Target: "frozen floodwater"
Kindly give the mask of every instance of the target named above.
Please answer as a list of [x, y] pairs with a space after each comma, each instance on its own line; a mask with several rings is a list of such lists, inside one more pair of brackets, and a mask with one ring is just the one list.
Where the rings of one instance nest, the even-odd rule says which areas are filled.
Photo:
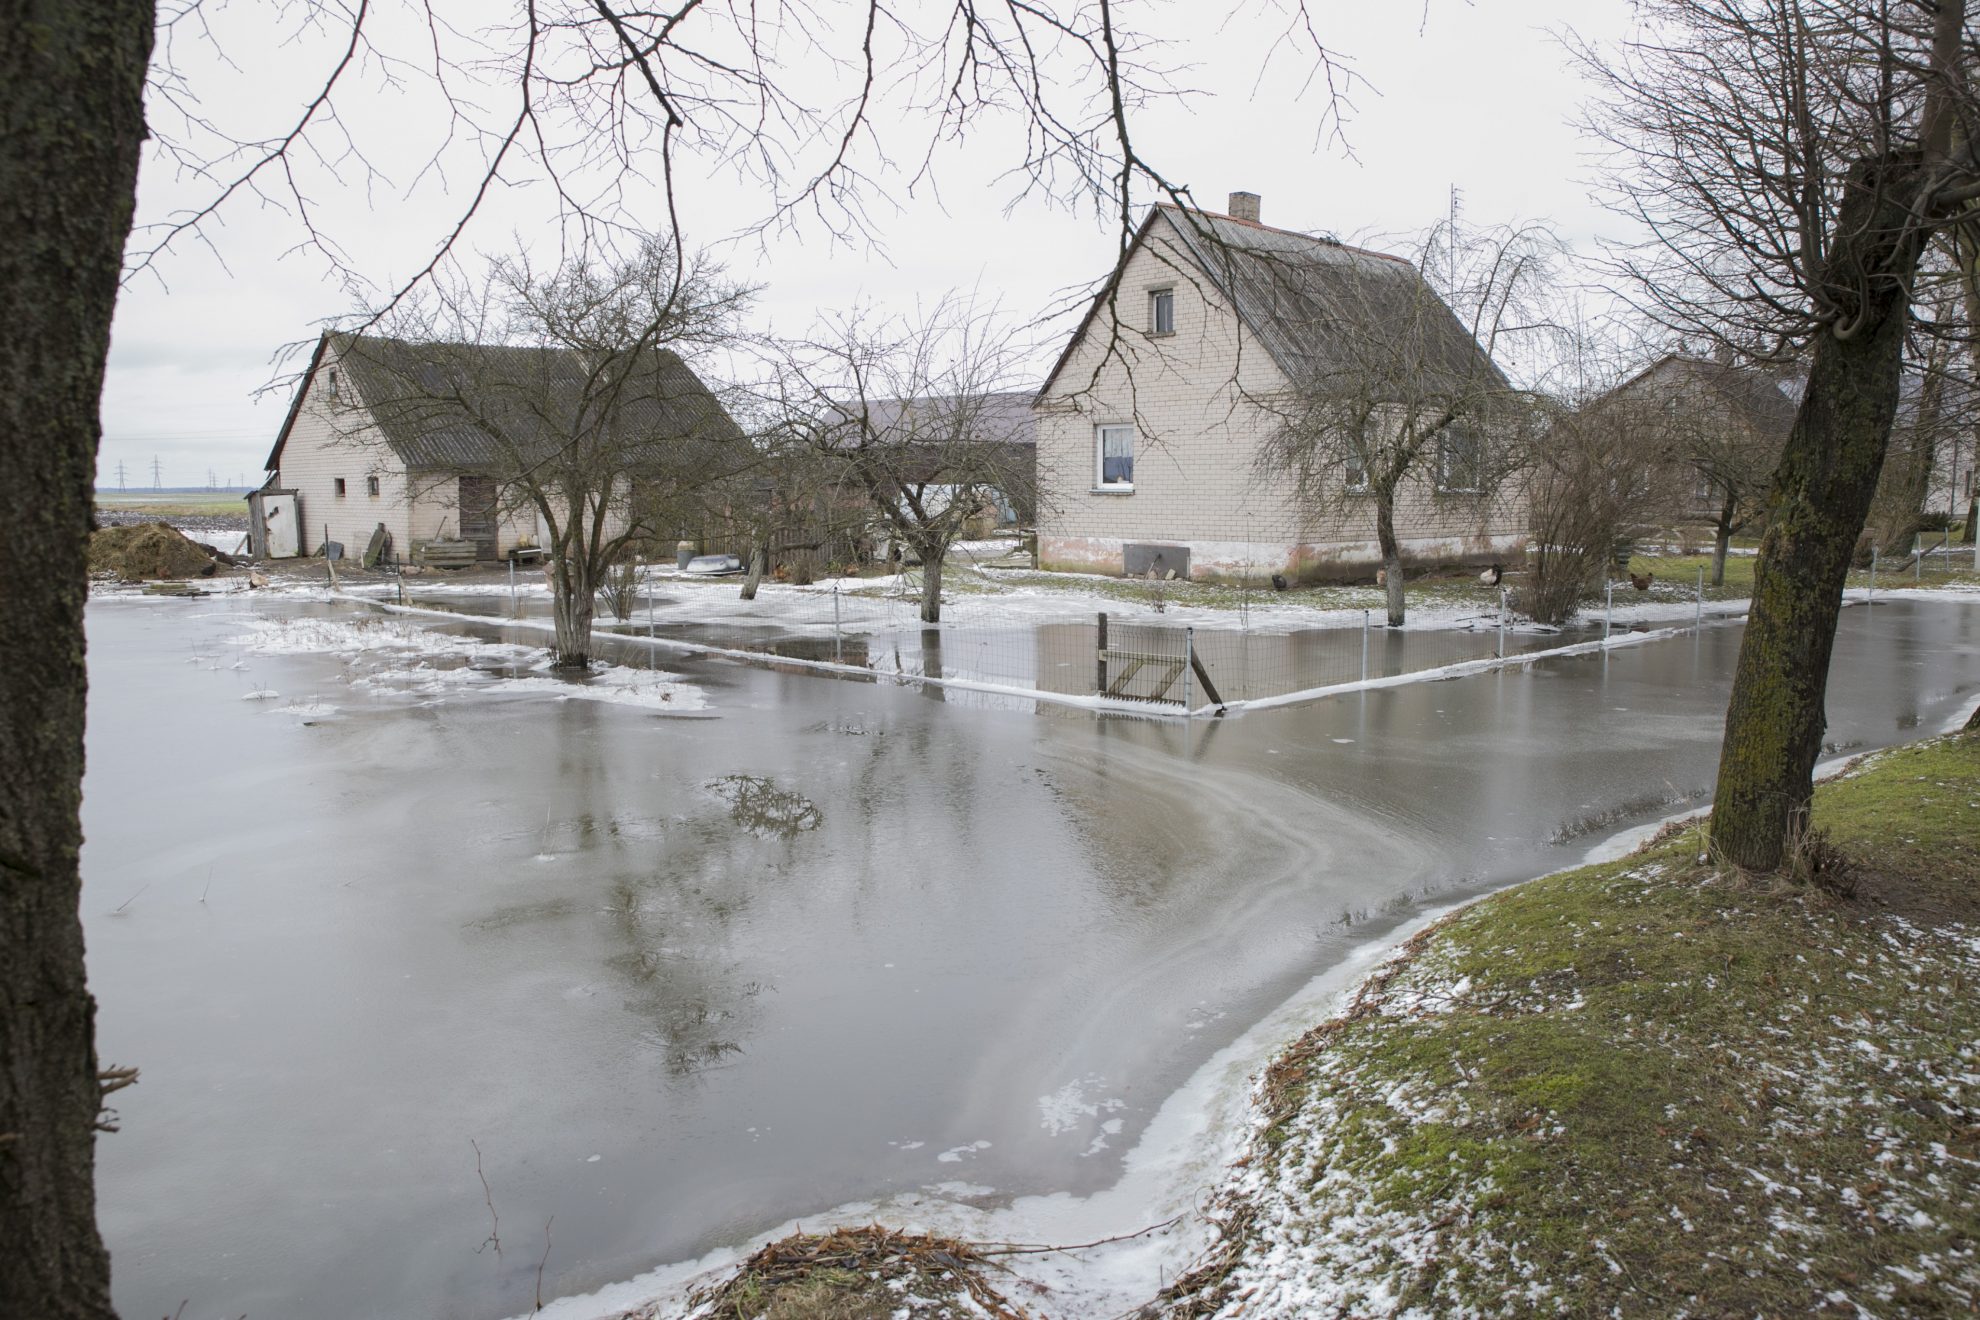
[[[1737, 627], [1516, 670], [1196, 724], [1128, 718], [624, 650], [628, 663], [663, 668], [581, 693], [529, 667], [543, 636], [485, 624], [353, 640], [363, 608], [246, 597], [93, 603], [84, 909], [103, 1060], [142, 1067], [142, 1084], [117, 1096], [124, 1131], [99, 1140], [100, 1206], [122, 1313], [199, 1317], [509, 1316], [554, 1296], [587, 1291], [830, 1207], [916, 1191], [988, 1204], [1035, 1192], [1091, 1193], [1110, 1184], [1155, 1111], [1203, 1062], [1352, 949], [1418, 910], [1577, 860], [1597, 838], [1679, 809], [1709, 788]], [[1980, 689], [1980, 609], [1908, 600], [1846, 610], [1831, 685], [1831, 742], [1844, 751], [1933, 732]]]

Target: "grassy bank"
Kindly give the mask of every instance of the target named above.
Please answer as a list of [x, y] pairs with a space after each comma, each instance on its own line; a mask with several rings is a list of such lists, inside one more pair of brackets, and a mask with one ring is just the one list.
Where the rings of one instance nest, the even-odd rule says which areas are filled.
[[1836, 845], [1817, 886], [1749, 880], [1701, 861], [1696, 830], [1676, 832], [1629, 859], [1538, 880], [1471, 906], [1412, 940], [1338, 1019], [1314, 1030], [1279, 1058], [1262, 1082], [1263, 1117], [1246, 1164], [1221, 1199], [1227, 1227], [1219, 1253], [1165, 1297], [1164, 1315], [1969, 1315], [1980, 1301], [1980, 735], [1962, 735], [1873, 755], [1818, 791], [1817, 821]]

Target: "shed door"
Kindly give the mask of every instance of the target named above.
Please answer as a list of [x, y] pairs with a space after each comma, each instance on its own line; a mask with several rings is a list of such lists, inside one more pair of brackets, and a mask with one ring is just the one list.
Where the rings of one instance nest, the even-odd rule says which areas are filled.
[[261, 499], [266, 537], [266, 555], [272, 559], [296, 557], [301, 551], [298, 498], [295, 494], [266, 494]]
[[497, 559], [497, 522], [494, 481], [489, 477], [463, 476], [458, 479], [457, 507], [459, 512], [460, 537], [476, 544], [478, 558], [485, 560]]

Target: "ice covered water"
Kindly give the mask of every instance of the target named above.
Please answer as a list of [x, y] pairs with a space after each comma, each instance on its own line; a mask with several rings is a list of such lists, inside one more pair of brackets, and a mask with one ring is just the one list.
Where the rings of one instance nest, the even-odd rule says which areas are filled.
[[[124, 1131], [99, 1140], [101, 1208], [121, 1311], [194, 1316], [513, 1315], [530, 1310], [541, 1263], [545, 1298], [585, 1290], [833, 1206], [914, 1191], [991, 1205], [1026, 1193], [1104, 1188], [1160, 1103], [1208, 1057], [1358, 943], [1416, 909], [1577, 860], [1597, 834], [1661, 815], [1709, 786], [1738, 629], [1218, 722], [1121, 719], [625, 650], [646, 700], [581, 699], [530, 666], [543, 637], [481, 624], [351, 642], [361, 610], [244, 599], [93, 604], [84, 909], [104, 1062], [140, 1066], [143, 1082], [118, 1096]], [[1846, 611], [1831, 686], [1831, 742], [1855, 750], [1932, 732], [1980, 685], [1980, 610], [1894, 601]]]

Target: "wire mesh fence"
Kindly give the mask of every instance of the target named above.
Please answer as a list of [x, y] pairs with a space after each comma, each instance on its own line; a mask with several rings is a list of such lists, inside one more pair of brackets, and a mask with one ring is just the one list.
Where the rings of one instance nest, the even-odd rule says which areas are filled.
[[[936, 624], [921, 620], [919, 574], [796, 585], [767, 579], [745, 600], [738, 577], [709, 578], [648, 566], [615, 615], [600, 613], [598, 628], [679, 649], [868, 677], [912, 681], [1012, 698], [1178, 714], [1323, 694], [1327, 690], [1600, 643], [1612, 632], [1599, 606], [1578, 634], [1516, 626], [1501, 597], [1460, 618], [1441, 611], [1435, 625], [1388, 629], [1376, 612], [1356, 611], [1318, 625], [1238, 609], [1181, 608], [1152, 583], [1125, 602], [1053, 589], [999, 586], [980, 575], [952, 575]], [[401, 601], [480, 617], [548, 619], [548, 593], [526, 573], [509, 585], [451, 586], [441, 581], [411, 583]]]
[[1062, 597], [1042, 592], [964, 592], [944, 598], [939, 625], [921, 621], [918, 582], [828, 583], [800, 587], [765, 581], [754, 600], [743, 601], [734, 579], [710, 583], [654, 573], [624, 616], [605, 625], [617, 631], [694, 649], [1073, 703], [1194, 712], [1559, 648], [1577, 638], [1515, 628], [1504, 609], [1487, 609], [1455, 626], [1389, 629], [1368, 612], [1337, 626], [1250, 626], [1232, 611], [1228, 622], [1171, 621], [1143, 606], [1130, 612], [1101, 609], [1074, 615]]

